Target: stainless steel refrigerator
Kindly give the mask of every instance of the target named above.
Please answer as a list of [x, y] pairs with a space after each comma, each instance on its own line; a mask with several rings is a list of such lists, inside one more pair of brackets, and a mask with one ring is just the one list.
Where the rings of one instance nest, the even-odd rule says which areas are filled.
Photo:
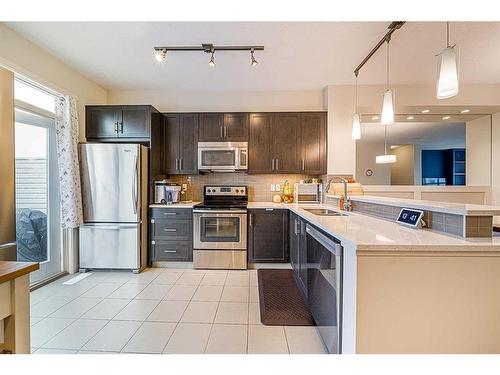
[[[14, 144], [13, 107], [12, 102], [8, 103], [9, 97], [8, 93], [4, 93], [0, 92], [0, 179], [1, 183], [0, 188], [0, 260], [6, 260], [15, 261], [17, 257], [16, 248], [16, 225], [15, 202], [15, 163]], [[12, 101], [12, 93], [10, 93], [10, 98]]]
[[131, 144], [80, 143], [80, 164], [84, 222], [79, 231], [79, 252], [80, 270], [84, 271], [88, 269], [129, 269], [139, 273], [147, 265], [147, 237], [148, 149], [142, 145]]

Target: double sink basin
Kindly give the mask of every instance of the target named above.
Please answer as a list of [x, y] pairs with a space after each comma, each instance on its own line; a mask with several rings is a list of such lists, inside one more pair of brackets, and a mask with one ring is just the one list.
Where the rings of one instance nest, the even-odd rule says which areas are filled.
[[304, 208], [304, 210], [318, 216], [347, 216], [346, 214], [336, 211], [328, 209], [316, 208], [312, 208], [308, 209]]

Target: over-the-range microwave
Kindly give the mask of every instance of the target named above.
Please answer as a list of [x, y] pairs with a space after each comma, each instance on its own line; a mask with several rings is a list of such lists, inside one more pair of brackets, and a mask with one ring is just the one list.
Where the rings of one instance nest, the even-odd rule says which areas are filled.
[[200, 171], [227, 172], [244, 171], [248, 169], [248, 142], [198, 142], [198, 168]]

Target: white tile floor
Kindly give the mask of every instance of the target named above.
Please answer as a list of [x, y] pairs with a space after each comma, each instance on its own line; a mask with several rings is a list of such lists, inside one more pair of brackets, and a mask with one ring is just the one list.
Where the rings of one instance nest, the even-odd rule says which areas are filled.
[[256, 270], [232, 271], [152, 268], [138, 275], [127, 272], [92, 272], [91, 275], [72, 285], [62, 284], [76, 275], [69, 275], [31, 293], [31, 341], [33, 353], [223, 353], [229, 354], [262, 353], [324, 353], [324, 347], [315, 327], [297, 327], [265, 326], [260, 323], [259, 301]]

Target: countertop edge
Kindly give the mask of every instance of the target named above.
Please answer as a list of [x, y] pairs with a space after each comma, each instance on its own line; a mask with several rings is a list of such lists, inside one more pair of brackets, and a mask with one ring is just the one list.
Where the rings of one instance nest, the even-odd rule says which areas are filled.
[[[7, 282], [14, 279], [25, 275], [35, 271], [39, 269], [39, 263], [33, 262], [28, 262], [6, 261], [0, 261], [0, 284]], [[6, 268], [4, 271], [4, 267]]]

